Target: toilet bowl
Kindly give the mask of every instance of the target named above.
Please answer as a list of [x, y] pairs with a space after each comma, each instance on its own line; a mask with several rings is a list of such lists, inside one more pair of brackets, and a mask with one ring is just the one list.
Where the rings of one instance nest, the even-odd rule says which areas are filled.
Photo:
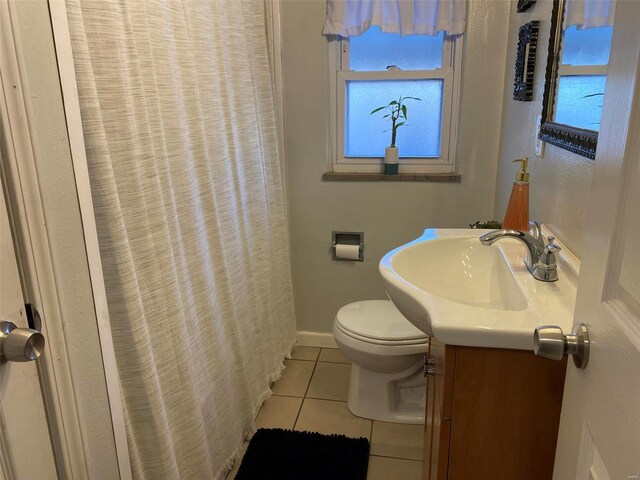
[[422, 370], [424, 359], [428, 346], [428, 336], [409, 323], [389, 300], [370, 300], [348, 304], [340, 309], [334, 322], [333, 331], [334, 337], [339, 348], [352, 362], [348, 401], [348, 408], [355, 415], [366, 418], [393, 423], [424, 424], [424, 416], [426, 392], [426, 383]]

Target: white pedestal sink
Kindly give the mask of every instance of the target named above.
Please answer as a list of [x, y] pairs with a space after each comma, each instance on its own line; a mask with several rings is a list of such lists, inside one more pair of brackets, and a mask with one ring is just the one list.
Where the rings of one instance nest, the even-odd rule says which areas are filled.
[[554, 324], [571, 331], [579, 263], [565, 248], [558, 257], [559, 281], [551, 283], [535, 280], [524, 264], [525, 246], [517, 240], [503, 240], [491, 246], [483, 246], [477, 238], [489, 230], [455, 229], [427, 229], [421, 237], [386, 254], [381, 261], [379, 267], [387, 293], [396, 306], [417, 328], [446, 344], [531, 350], [533, 330], [540, 325]]

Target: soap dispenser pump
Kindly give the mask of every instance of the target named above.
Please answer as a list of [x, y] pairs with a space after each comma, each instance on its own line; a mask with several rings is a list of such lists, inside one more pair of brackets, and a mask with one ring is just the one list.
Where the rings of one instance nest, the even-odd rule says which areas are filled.
[[528, 158], [524, 157], [519, 159], [514, 160], [514, 163], [521, 162], [521, 169], [516, 175], [511, 194], [503, 222], [502, 229], [512, 229], [527, 232], [529, 229], [529, 173], [527, 170]]

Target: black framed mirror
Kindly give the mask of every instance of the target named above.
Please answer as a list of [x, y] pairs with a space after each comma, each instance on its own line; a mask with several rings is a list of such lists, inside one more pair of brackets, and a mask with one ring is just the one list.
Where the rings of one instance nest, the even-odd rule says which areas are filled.
[[[574, 26], [571, 30], [563, 28], [565, 0], [553, 0], [552, 20], [549, 43], [542, 111], [542, 122], [540, 128], [539, 139], [558, 147], [591, 159], [595, 159], [602, 99], [607, 70], [611, 30], [601, 30], [597, 29], [577, 31]], [[594, 46], [605, 53], [595, 52], [596, 60], [587, 60], [584, 64], [563, 58], [569, 56], [579, 42], [583, 42], [588, 47]], [[567, 33], [567, 54], [563, 56], [563, 42]], [[583, 85], [577, 85], [581, 80]]]
[[534, 76], [539, 26], [540, 22], [534, 20], [520, 27], [519, 34], [519, 39], [516, 58], [513, 99], [520, 101], [531, 101], [533, 97]]
[[517, 8], [517, 12], [520, 13], [527, 11], [531, 6], [535, 4], [537, 0], [518, 0]]

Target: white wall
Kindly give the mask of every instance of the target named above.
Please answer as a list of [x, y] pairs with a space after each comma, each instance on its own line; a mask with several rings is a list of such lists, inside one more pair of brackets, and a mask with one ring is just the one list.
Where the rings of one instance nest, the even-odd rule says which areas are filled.
[[[536, 116], [541, 114], [551, 17], [552, 0], [539, 0], [531, 9], [523, 13], [516, 13], [516, 2], [511, 2], [507, 61], [502, 120], [502, 132], [494, 216], [500, 220], [504, 215], [517, 168], [511, 161], [524, 156], [530, 157], [530, 217], [547, 224], [574, 254], [580, 257], [583, 251], [587, 212], [594, 162], [588, 159], [547, 144], [543, 159], [535, 156], [535, 138]], [[532, 20], [541, 20], [538, 44], [538, 54], [536, 59], [533, 101], [529, 102], [514, 101], [512, 97], [515, 60], [519, 27]]]
[[[502, 106], [509, 5], [506, 1], [476, 0], [469, 2], [468, 21], [465, 44], [459, 139], [457, 151], [458, 170], [462, 173], [462, 183], [324, 182], [320, 178], [327, 169], [329, 154], [327, 143], [329, 104], [328, 95], [329, 77], [327, 40], [321, 35], [325, 13], [325, 0], [281, 0], [283, 46], [285, 139], [291, 245], [291, 255], [298, 330], [330, 332], [335, 314], [341, 306], [353, 301], [386, 297], [378, 272], [378, 262], [386, 252], [417, 237], [426, 227], [464, 227], [476, 220], [489, 218], [493, 215]], [[365, 231], [365, 262], [335, 262], [330, 259], [331, 230]]]
[[[37, 150], [40, 154], [36, 160], [52, 257], [55, 264], [56, 280], [65, 328], [65, 332], [83, 438], [83, 447], [89, 462], [87, 466], [90, 479], [119, 479], [118, 469], [91, 287], [70, 152], [47, 1], [39, 0], [16, 2], [21, 37], [34, 122], [33, 131]], [[45, 322], [47, 312], [42, 312]]]

